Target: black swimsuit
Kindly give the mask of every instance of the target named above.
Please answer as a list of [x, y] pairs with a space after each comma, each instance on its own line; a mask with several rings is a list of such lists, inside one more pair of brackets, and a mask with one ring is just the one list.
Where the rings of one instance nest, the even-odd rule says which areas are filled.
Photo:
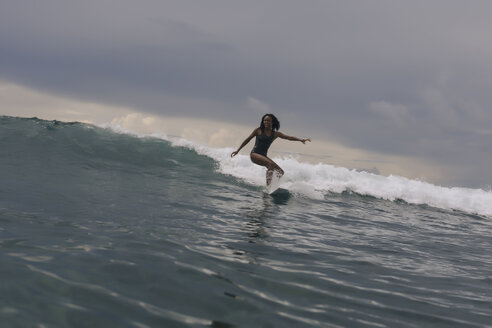
[[274, 139], [275, 139], [275, 135], [273, 130], [271, 131], [271, 135], [269, 136], [266, 135], [264, 129], [262, 129], [260, 134], [256, 136], [256, 140], [254, 148], [253, 147], [252, 153], [256, 153], [262, 155], [266, 157], [267, 156], [267, 152]]

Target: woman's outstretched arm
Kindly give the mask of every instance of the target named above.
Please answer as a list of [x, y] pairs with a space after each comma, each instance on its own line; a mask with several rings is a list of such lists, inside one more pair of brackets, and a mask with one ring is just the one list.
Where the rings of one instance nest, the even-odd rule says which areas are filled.
[[243, 142], [237, 150], [232, 153], [231, 152], [231, 157], [233, 157], [239, 153], [239, 152], [245, 145], [249, 143], [249, 142], [253, 137], [257, 135], [258, 128], [256, 128]]
[[303, 143], [304, 145], [306, 141], [312, 142], [310, 138], [305, 138], [303, 139], [292, 136], [289, 136], [284, 134], [280, 132], [275, 132], [276, 136], [277, 137], [288, 140], [293, 141], [299, 141]]

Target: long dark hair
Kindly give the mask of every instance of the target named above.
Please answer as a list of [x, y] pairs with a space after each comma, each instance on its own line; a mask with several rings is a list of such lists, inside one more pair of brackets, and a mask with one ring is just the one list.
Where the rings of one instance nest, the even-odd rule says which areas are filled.
[[260, 125], [261, 130], [264, 130], [264, 125], [263, 121], [265, 117], [270, 116], [272, 119], [272, 130], [276, 130], [278, 131], [280, 127], [280, 123], [278, 119], [275, 116], [275, 115], [269, 113], [264, 115], [263, 116], [261, 120]]

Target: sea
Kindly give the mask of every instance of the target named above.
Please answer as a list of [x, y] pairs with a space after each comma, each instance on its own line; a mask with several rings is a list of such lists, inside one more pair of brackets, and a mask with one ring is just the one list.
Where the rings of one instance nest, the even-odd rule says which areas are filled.
[[286, 173], [280, 183], [287, 191], [276, 197], [265, 192], [265, 169], [251, 163], [246, 151], [231, 159], [232, 148], [213, 148], [176, 137], [164, 135], [139, 135], [111, 126], [0, 116], [0, 327], [136, 327], [254, 327], [492, 327], [492, 194], [490, 190], [445, 187], [397, 176], [385, 176], [324, 164], [305, 163], [292, 156], [274, 158]]

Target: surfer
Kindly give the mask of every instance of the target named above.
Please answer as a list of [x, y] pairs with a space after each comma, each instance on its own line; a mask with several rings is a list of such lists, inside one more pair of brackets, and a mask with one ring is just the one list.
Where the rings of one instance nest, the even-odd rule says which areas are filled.
[[245, 139], [238, 149], [231, 154], [231, 158], [238, 154], [241, 149], [254, 137], [256, 136], [256, 141], [250, 155], [251, 161], [256, 164], [267, 168], [266, 179], [267, 186], [269, 186], [272, 180], [273, 173], [275, 172], [279, 178], [285, 173], [274, 161], [267, 156], [267, 152], [271, 144], [276, 138], [280, 138], [293, 141], [301, 141], [304, 145], [306, 141], [311, 141], [311, 138], [302, 139], [295, 137], [286, 135], [278, 131], [280, 127], [280, 124], [277, 118], [272, 114], [266, 114], [261, 118], [260, 127], [254, 129], [252, 133]]

